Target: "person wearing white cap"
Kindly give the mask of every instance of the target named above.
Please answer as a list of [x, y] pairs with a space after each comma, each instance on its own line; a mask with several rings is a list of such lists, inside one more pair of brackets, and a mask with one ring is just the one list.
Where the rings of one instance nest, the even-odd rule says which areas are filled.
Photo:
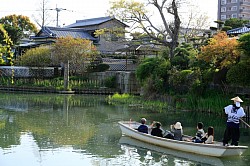
[[223, 144], [224, 146], [229, 144], [228, 143], [232, 138], [231, 145], [238, 146], [238, 144], [240, 136], [240, 132], [239, 128], [240, 118], [244, 117], [245, 115], [244, 109], [240, 106], [240, 103], [243, 102], [238, 96], [231, 99], [234, 103], [225, 107], [224, 110], [227, 115], [227, 125], [224, 133]]
[[183, 129], [181, 123], [179, 122], [174, 123], [176, 124], [170, 125], [170, 132], [168, 131], [166, 131], [166, 135], [163, 137], [165, 138], [177, 140], [182, 140], [183, 133]]

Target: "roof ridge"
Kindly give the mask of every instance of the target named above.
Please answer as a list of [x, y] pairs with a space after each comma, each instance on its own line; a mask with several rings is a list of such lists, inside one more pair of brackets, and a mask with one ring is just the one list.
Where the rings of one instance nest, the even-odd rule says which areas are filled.
[[109, 19], [112, 19], [114, 17], [107, 16], [105, 17], [99, 17], [86, 19], [80, 20], [76, 20], [76, 23], [83, 22], [85, 22], [95, 20]]

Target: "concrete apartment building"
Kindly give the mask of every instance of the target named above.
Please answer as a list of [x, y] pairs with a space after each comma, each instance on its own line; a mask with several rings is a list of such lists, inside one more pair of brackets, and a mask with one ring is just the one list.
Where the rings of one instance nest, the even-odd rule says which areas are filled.
[[250, 0], [218, 0], [218, 14], [217, 19], [223, 21], [224, 21], [227, 19], [233, 18], [237, 18], [246, 20], [250, 20]]

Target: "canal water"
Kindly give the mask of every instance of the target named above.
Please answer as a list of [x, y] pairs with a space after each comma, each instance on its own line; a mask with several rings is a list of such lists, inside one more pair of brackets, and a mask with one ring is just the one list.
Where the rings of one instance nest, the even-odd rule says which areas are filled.
[[[123, 120], [134, 120], [139, 121], [141, 117], [145, 117], [150, 124], [153, 121], [160, 121], [165, 129], [168, 129], [171, 124], [177, 121], [181, 122], [184, 129], [184, 134], [193, 135], [196, 133], [196, 126], [197, 122], [202, 121], [205, 125], [205, 129], [210, 125], [215, 128], [215, 140], [221, 141], [225, 127], [225, 117], [220, 117], [213, 115], [199, 113], [179, 111], [172, 112], [165, 110], [160, 112], [156, 110], [147, 110], [146, 108], [136, 107], [108, 105], [106, 101], [106, 96], [82, 95], [36, 94], [8, 93], [0, 92], [0, 166], [14, 166], [18, 165], [33, 166], [118, 166], [137, 166], [148, 165], [159, 166], [163, 165], [170, 166], [193, 166], [222, 165], [242, 166], [249, 165], [250, 161], [250, 148], [241, 157], [225, 158], [222, 159], [191, 154], [163, 148], [144, 143], [122, 135], [117, 122]], [[241, 133], [240, 144], [247, 145], [250, 147], [250, 130], [242, 126]]]

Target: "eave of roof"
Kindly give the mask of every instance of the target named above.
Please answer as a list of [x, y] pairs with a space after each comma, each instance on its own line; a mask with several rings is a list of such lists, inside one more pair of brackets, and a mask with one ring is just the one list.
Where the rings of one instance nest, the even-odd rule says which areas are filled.
[[[93, 37], [82, 28], [69, 28], [51, 27], [43, 27], [35, 37], [32, 37], [32, 39], [37, 39], [52, 38], [65, 37], [70, 36], [74, 38], [81, 38], [88, 39], [94, 41], [98, 40], [97, 39]], [[38, 36], [42, 34], [43, 32], [44, 36]]]

